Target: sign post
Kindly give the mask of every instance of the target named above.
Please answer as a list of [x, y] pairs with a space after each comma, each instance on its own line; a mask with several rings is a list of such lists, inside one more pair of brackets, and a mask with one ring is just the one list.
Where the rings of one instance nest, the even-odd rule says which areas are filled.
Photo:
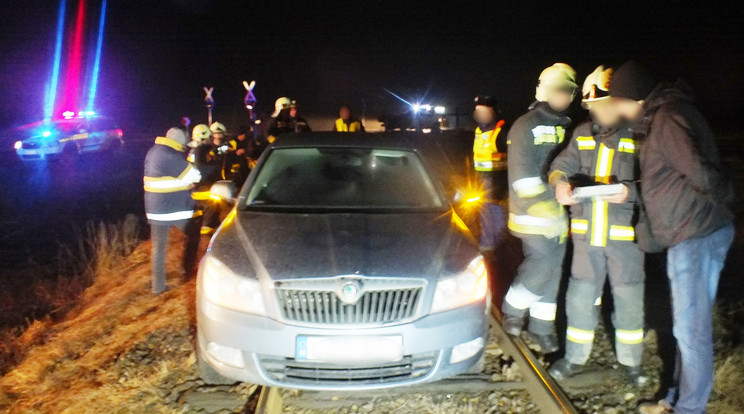
[[211, 88], [204, 87], [203, 89], [206, 94], [206, 96], [204, 100], [207, 108], [208, 110], [208, 124], [211, 126], [213, 122], [212, 111], [213, 105], [214, 107], [215, 102], [212, 96], [213, 91], [215, 87], [209, 87]]

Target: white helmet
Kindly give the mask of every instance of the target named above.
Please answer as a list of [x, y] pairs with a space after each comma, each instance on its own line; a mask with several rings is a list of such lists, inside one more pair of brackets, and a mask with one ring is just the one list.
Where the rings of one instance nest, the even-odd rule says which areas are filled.
[[209, 127], [205, 124], [198, 124], [193, 128], [192, 135], [192, 141], [188, 145], [193, 148], [198, 146], [205, 141], [207, 141], [211, 136], [211, 132]]
[[543, 102], [547, 101], [548, 92], [548, 88], [561, 87], [577, 88], [578, 86], [575, 79], [576, 77], [576, 72], [572, 67], [564, 63], [555, 63], [555, 64], [543, 70], [540, 75], [535, 97], [537, 101]]
[[276, 100], [275, 105], [275, 110], [273, 114], [272, 113], [272, 117], [277, 117], [281, 111], [281, 110], [289, 108], [291, 104], [291, 100], [287, 97], [281, 97]]
[[225, 134], [227, 132], [226, 128], [222, 123], [218, 122], [213, 122], [209, 128], [212, 133], [221, 133]]
[[606, 68], [600, 64], [591, 74], [589, 74], [586, 78], [583, 84], [582, 91], [582, 103], [586, 108], [586, 104], [609, 98], [609, 89], [611, 77], [613, 72], [612, 68]]

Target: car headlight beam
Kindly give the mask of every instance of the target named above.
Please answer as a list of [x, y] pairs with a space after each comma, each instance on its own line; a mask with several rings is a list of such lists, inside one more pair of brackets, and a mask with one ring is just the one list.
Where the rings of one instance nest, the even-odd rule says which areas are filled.
[[471, 262], [466, 269], [455, 276], [439, 280], [437, 284], [431, 310], [432, 313], [440, 312], [464, 306], [482, 300], [487, 296], [488, 290], [488, 274], [483, 257], [479, 256]]
[[261, 292], [260, 284], [256, 279], [243, 277], [235, 273], [220, 261], [208, 255], [203, 262], [200, 271], [202, 275], [202, 291], [206, 299], [219, 306], [238, 311], [261, 315], [265, 314], [265, 308]]

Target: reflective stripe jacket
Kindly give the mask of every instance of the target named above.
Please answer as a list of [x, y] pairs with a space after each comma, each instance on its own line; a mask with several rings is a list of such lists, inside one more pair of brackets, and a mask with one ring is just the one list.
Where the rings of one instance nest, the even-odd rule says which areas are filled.
[[565, 132], [571, 121], [569, 117], [552, 111], [547, 103], [538, 102], [525, 114], [518, 118], [510, 130], [507, 140], [509, 161], [508, 166], [509, 196], [509, 228], [513, 233], [544, 235], [560, 235], [561, 229], [556, 228], [565, 213], [563, 209], [556, 201], [552, 190], [548, 186], [548, 170], [551, 162], [560, 149], [565, 137]]
[[475, 137], [473, 147], [473, 155], [474, 167], [476, 171], [493, 171], [506, 169], [506, 153], [498, 150], [497, 141], [505, 121], [501, 120], [491, 129], [483, 131], [478, 126], [475, 131]]
[[362, 124], [359, 120], [352, 118], [349, 119], [345, 122], [342, 118], [338, 118], [335, 122], [335, 127], [334, 131], [339, 132], [364, 132], [364, 128]]
[[155, 145], [149, 150], [145, 158], [144, 172], [145, 208], [147, 218], [151, 222], [161, 222], [165, 223], [188, 219], [194, 216], [194, 202], [191, 197], [191, 187], [202, 178], [199, 170], [191, 165], [184, 157], [184, 147], [178, 143], [168, 138], [158, 137], [155, 141]]
[[569, 182], [576, 186], [622, 183], [629, 187], [628, 200], [624, 203], [609, 203], [598, 198], [585, 200], [570, 207], [572, 237], [585, 239], [591, 246], [606, 246], [608, 241], [633, 242], [635, 238], [634, 226], [637, 219], [637, 182], [639, 175], [636, 147], [630, 128], [606, 129], [587, 121], [576, 128], [568, 145], [556, 158], [551, 165], [550, 183], [554, 185], [561, 181]]

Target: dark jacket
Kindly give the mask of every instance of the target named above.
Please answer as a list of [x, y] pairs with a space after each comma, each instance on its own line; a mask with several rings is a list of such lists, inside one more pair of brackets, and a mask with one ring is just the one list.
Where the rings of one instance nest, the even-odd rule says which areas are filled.
[[629, 127], [611, 128], [603, 128], [591, 121], [587, 121], [576, 127], [566, 148], [556, 157], [551, 166], [550, 183], [554, 186], [561, 181], [569, 182], [575, 187], [594, 185], [622, 183], [629, 187], [628, 200], [624, 203], [609, 203], [601, 200], [585, 199], [578, 203], [570, 206], [571, 222], [571, 231], [573, 239], [584, 239], [593, 246], [606, 246], [608, 241], [633, 242], [635, 238], [634, 226], [637, 220], [638, 208], [637, 203], [638, 195], [637, 186], [639, 175], [635, 142], [632, 138], [632, 132]]
[[656, 88], [644, 102], [644, 117], [634, 128], [636, 142], [640, 141], [641, 192], [650, 234], [639, 231], [638, 237], [654, 238], [660, 248], [673, 246], [689, 238], [705, 236], [733, 222], [733, 214], [729, 206], [733, 199], [733, 186], [727, 175], [723, 172], [720, 158], [712, 131], [702, 115], [693, 105], [689, 86], [680, 80], [673, 85], [663, 85]]
[[567, 129], [571, 122], [570, 118], [564, 114], [554, 112], [546, 103], [538, 102], [528, 112], [517, 119], [509, 131], [507, 140], [508, 154], [509, 207], [510, 211], [509, 228], [516, 234], [535, 234], [552, 233], [551, 228], [555, 225], [550, 214], [537, 213], [537, 211], [548, 209], [557, 212], [562, 209], [555, 200], [554, 193], [548, 186], [548, 171], [551, 163], [562, 147]]
[[145, 158], [144, 169], [145, 210], [149, 223], [168, 224], [192, 218], [194, 214], [194, 202], [191, 197], [191, 190], [195, 182], [199, 181], [201, 177], [198, 169], [194, 167], [186, 160], [183, 152], [185, 148], [176, 142], [164, 137], [158, 137], [154, 145], [148, 152]]

